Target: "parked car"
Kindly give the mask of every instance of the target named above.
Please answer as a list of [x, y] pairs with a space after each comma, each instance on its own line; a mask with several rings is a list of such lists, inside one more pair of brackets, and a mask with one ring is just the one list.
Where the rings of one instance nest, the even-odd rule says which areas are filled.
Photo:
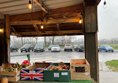
[[10, 45], [10, 51], [13, 52], [14, 50], [18, 51], [18, 46], [16, 45]]
[[84, 50], [84, 45], [80, 45], [79, 44], [78, 49], [79, 52], [83, 52], [85, 49]]
[[112, 46], [106, 45], [102, 45], [99, 47], [99, 51], [103, 51], [108, 52], [109, 51], [114, 52], [114, 48], [110, 47]]
[[79, 45], [74, 45], [73, 47], [74, 49]]
[[80, 45], [76, 46], [77, 47], [73, 50], [77, 51], [82, 52], [84, 51], [84, 45]]
[[60, 46], [58, 45], [53, 45], [51, 48], [51, 52], [57, 51], [60, 52]]
[[75, 51], [78, 51], [79, 44], [78, 46], [77, 44], [74, 48]]
[[25, 51], [26, 52], [30, 52], [31, 49], [33, 51], [34, 48], [32, 44], [25, 44], [25, 45], [21, 47], [21, 52]]
[[51, 47], [54, 45], [49, 45], [48, 50], [51, 50]]
[[64, 51], [70, 50], [73, 51], [72, 49], [72, 45], [70, 44], [65, 44], [64, 49]]
[[34, 48], [34, 52], [38, 52], [38, 51], [42, 52], [45, 51], [45, 48], [43, 44], [36, 44]]

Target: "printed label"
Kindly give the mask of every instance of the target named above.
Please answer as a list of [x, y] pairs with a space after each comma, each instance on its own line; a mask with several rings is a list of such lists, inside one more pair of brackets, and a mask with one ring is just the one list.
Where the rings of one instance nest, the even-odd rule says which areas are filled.
[[54, 73], [54, 77], [59, 77], [59, 73]]
[[62, 72], [61, 75], [68, 75], [68, 73], [66, 72]]

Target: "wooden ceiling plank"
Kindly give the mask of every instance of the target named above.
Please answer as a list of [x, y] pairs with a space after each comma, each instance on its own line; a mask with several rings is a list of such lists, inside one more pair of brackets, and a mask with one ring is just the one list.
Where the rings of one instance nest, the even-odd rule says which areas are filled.
[[35, 3], [46, 13], [48, 13], [48, 9], [44, 3], [43, 4], [42, 0], [34, 0]]

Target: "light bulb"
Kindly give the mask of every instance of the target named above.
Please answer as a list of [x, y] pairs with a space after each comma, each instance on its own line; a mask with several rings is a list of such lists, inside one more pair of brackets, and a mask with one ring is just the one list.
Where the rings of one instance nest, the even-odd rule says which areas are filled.
[[44, 27], [41, 23], [41, 29], [44, 29]]
[[0, 29], [0, 32], [2, 32], [2, 29]]
[[64, 36], [67, 37], [67, 35]]
[[33, 37], [33, 40], [35, 40], [35, 37]]
[[103, 7], [106, 8], [106, 1], [104, 1], [104, 3]]
[[82, 20], [80, 20], [79, 22], [81, 25], [82, 21]]
[[32, 9], [32, 5], [30, 0], [29, 2], [28, 7], [30, 9]]

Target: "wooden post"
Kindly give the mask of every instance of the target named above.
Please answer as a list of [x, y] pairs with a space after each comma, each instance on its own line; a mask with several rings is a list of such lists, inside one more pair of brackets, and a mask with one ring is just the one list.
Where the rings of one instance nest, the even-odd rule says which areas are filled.
[[10, 62], [10, 16], [9, 15], [5, 15], [5, 19], [6, 29], [5, 30], [6, 34], [5, 32], [6, 36], [6, 55], [8, 59], [7, 63], [8, 62]]
[[5, 15], [4, 23], [0, 24], [1, 25], [5, 25], [3, 26], [2, 26], [3, 32], [0, 32], [0, 58], [1, 56], [0, 61], [0, 65], [2, 65], [2, 63], [6, 63], [10, 62], [10, 22], [9, 15]]
[[85, 33], [85, 55], [86, 53], [85, 57], [88, 61], [90, 64], [91, 77], [96, 81], [98, 82], [96, 83], [99, 83], [99, 71], [98, 58], [98, 46], [97, 37], [97, 33]]
[[99, 83], [99, 72], [98, 57], [98, 49], [97, 34], [98, 29], [97, 20], [97, 4], [96, 0], [85, 0], [84, 7], [84, 11], [83, 16], [84, 14], [83, 18], [84, 16], [83, 27], [84, 33], [85, 49], [85, 57], [88, 61], [90, 64], [91, 77], [96, 81], [98, 82], [96, 83]]

